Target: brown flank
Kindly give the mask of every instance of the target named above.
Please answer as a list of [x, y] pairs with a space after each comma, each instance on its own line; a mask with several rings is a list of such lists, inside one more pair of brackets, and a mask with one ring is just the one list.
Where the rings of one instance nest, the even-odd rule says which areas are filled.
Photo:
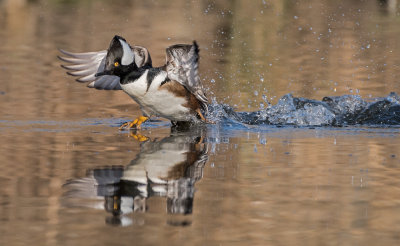
[[197, 98], [191, 93], [182, 85], [178, 82], [173, 80], [166, 83], [165, 83], [159, 87], [159, 90], [167, 90], [175, 95], [175, 96], [180, 97], [186, 98], [186, 103], [182, 106], [190, 108], [194, 113], [198, 109], [200, 109], [200, 104]]

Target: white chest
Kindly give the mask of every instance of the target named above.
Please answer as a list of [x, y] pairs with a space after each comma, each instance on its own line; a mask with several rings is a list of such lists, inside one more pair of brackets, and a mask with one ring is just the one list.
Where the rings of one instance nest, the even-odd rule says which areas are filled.
[[171, 92], [163, 89], [159, 89], [161, 84], [165, 80], [167, 73], [163, 71], [156, 75], [153, 80], [149, 87], [147, 81], [148, 69], [136, 81], [131, 83], [125, 84], [121, 84], [122, 89], [138, 103], [144, 111], [148, 114], [153, 114], [159, 116], [164, 117], [171, 120], [181, 121], [190, 120], [189, 109], [183, 106], [186, 102], [186, 98], [177, 96]]

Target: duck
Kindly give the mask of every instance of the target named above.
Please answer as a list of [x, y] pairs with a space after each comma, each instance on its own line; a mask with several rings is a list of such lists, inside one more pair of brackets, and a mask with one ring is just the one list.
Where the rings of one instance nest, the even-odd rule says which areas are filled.
[[187, 133], [171, 132], [168, 137], [150, 139], [140, 145], [140, 152], [125, 166], [103, 166], [88, 170], [85, 177], [70, 179], [63, 185], [64, 191], [62, 198], [63, 206], [74, 207], [78, 206], [104, 209], [116, 216], [137, 212], [146, 212], [147, 208], [146, 201], [152, 197], [167, 197], [166, 207], [169, 214], [188, 214], [192, 213], [195, 190], [195, 183], [202, 179], [204, 167], [208, 160], [208, 146], [204, 140], [207, 136], [196, 128], [196, 130]]
[[59, 50], [64, 56], [58, 56], [63, 61], [70, 64], [61, 66], [68, 70], [67, 74], [80, 77], [77, 82], [89, 82], [87, 87], [92, 88], [110, 90], [122, 90], [132, 98], [140, 107], [142, 114], [134, 120], [121, 125], [119, 129], [140, 129], [142, 124], [152, 117], [162, 117], [170, 120], [173, 126], [203, 123], [210, 123], [205, 117], [208, 111], [208, 101], [198, 73], [199, 61], [199, 47], [196, 41], [191, 44], [176, 44], [166, 48], [166, 61], [164, 65], [159, 67], [153, 67], [151, 57], [147, 48], [140, 46], [132, 46], [121, 36], [115, 35], [111, 41], [108, 49], [96, 52], [74, 53], [63, 50]]

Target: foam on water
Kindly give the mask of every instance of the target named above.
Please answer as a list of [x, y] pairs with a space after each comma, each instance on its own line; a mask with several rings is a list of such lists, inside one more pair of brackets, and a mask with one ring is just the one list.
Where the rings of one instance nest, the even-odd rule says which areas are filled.
[[214, 103], [210, 108], [210, 120], [218, 122], [232, 121], [249, 125], [282, 125], [305, 126], [347, 126], [356, 125], [385, 127], [386, 126], [395, 126], [400, 125], [400, 96], [393, 92], [383, 98], [376, 98], [370, 101], [367, 101], [356, 95], [347, 95], [332, 97], [324, 97], [321, 101], [304, 98], [300, 98], [294, 97], [290, 94], [283, 96], [276, 105], [271, 105], [264, 109], [253, 112], [235, 112], [233, 108], [227, 105]]

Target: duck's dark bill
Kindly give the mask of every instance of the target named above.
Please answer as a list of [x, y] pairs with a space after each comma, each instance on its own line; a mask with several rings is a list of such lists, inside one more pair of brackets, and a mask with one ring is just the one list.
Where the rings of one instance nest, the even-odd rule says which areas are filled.
[[105, 70], [101, 72], [95, 74], [95, 77], [97, 77], [105, 75], [111, 75], [111, 71], [107, 70]]

